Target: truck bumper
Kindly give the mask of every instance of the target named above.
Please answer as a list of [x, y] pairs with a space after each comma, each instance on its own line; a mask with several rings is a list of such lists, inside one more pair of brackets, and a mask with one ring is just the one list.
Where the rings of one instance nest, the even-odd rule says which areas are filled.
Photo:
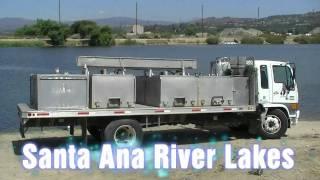
[[300, 110], [298, 110], [294, 112], [296, 113], [289, 116], [290, 117], [290, 121], [291, 125], [296, 125], [298, 123], [300, 116]]

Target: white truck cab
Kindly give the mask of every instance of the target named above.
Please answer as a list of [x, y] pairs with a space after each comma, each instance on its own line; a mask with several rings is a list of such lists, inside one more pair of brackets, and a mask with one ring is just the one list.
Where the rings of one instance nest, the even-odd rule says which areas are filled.
[[[277, 109], [283, 111], [289, 120], [288, 127], [297, 124], [300, 114], [298, 100], [298, 89], [295, 76], [295, 68], [294, 64], [279, 61], [263, 60], [255, 60], [255, 67], [257, 71], [257, 84], [258, 88], [257, 97], [257, 103], [265, 110], [266, 114], [272, 110]], [[276, 127], [281, 126], [277, 123], [281, 122], [272, 116], [267, 115], [265, 119], [266, 124], [272, 122]]]

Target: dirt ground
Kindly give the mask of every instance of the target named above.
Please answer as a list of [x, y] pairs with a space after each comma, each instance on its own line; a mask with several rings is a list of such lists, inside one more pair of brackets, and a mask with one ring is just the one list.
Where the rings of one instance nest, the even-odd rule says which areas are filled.
[[[18, 132], [0, 133], [0, 179], [42, 179], [51, 180], [78, 179], [76, 180], [88, 179], [92, 180], [97, 179], [155, 179], [159, 178], [168, 179], [179, 179], [183, 180], [202, 179], [268, 179], [320, 179], [320, 119], [313, 121], [300, 121], [298, 125], [288, 130], [286, 136], [278, 140], [260, 140], [258, 138], [247, 135], [248, 133], [231, 131], [226, 128], [218, 128], [209, 132], [196, 129], [189, 127], [183, 129], [181, 128], [165, 126], [160, 128], [155, 128], [145, 133], [144, 145], [154, 142], [175, 142], [180, 147], [186, 146], [209, 147], [213, 146], [217, 148], [222, 147], [227, 142], [232, 144], [236, 148], [245, 147], [249, 148], [251, 143], [259, 143], [265, 147], [292, 148], [295, 152], [294, 160], [295, 164], [294, 168], [290, 170], [264, 170], [262, 175], [260, 176], [247, 170], [225, 170], [223, 164], [222, 158], [218, 159], [213, 169], [207, 170], [171, 170], [167, 172], [152, 170], [135, 171], [131, 170], [127, 171], [122, 171], [100, 170], [94, 165], [92, 169], [84, 171], [78, 170], [27, 170], [22, 167], [22, 159], [21, 150], [22, 146], [28, 142], [36, 143], [40, 147], [61, 147], [71, 142], [75, 144], [81, 143], [79, 136], [71, 139], [67, 131], [62, 129], [44, 129], [44, 132], [37, 129], [30, 129], [25, 140], [20, 137]], [[89, 137], [88, 146], [97, 146], [98, 142]], [[80, 131], [78, 128], [75, 135], [80, 135]]]

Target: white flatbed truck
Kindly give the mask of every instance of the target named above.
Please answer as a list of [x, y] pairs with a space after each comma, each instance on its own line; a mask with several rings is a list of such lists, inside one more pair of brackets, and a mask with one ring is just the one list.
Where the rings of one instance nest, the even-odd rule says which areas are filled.
[[[143, 139], [143, 128], [147, 128], [155, 126], [185, 124], [194, 124], [199, 127], [207, 129], [218, 124], [222, 124], [232, 127], [236, 127], [240, 125], [247, 127], [249, 132], [266, 138], [281, 138], [291, 126], [297, 124], [300, 114], [298, 100], [298, 90], [295, 75], [295, 67], [292, 63], [267, 60], [254, 60], [251, 66], [255, 67], [250, 79], [250, 103], [243, 105], [231, 105], [201, 106], [197, 105], [190, 107], [157, 107], [139, 104], [135, 104], [131, 107], [105, 108], [95, 109], [89, 107], [74, 109], [53, 109], [39, 110], [34, 108], [30, 105], [24, 103], [18, 104], [18, 113], [20, 121], [20, 133], [23, 138], [28, 127], [61, 126], [70, 126], [70, 134], [73, 136], [74, 126], [80, 124], [82, 129], [82, 136], [87, 142], [87, 129], [93, 137], [118, 144], [133, 144], [139, 142]], [[191, 61], [183, 60], [176, 64], [156, 59], [122, 58], [90, 57], [80, 57], [78, 60], [78, 66], [84, 67], [84, 74], [88, 74], [88, 67], [109, 67], [127, 69], [141, 69], [151, 71], [152, 68], [157, 69], [180, 69], [184, 76], [186, 68], [194, 66]]]

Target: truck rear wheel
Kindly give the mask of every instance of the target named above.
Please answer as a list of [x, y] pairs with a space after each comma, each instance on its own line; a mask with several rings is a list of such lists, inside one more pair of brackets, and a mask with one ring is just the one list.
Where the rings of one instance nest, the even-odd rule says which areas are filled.
[[263, 120], [262, 121], [259, 127], [259, 133], [263, 138], [268, 139], [276, 139], [280, 138], [286, 133], [288, 125], [288, 119], [284, 113], [284, 112], [278, 109], [274, 109], [267, 113], [267, 115], [265, 119]]
[[105, 141], [109, 142], [118, 146], [126, 146], [124, 147], [133, 146], [138, 146], [141, 144], [143, 137], [143, 132], [140, 123], [135, 120], [128, 119], [125, 119], [121, 120], [115, 120], [109, 123], [107, 127], [105, 128], [104, 133], [104, 141]]

